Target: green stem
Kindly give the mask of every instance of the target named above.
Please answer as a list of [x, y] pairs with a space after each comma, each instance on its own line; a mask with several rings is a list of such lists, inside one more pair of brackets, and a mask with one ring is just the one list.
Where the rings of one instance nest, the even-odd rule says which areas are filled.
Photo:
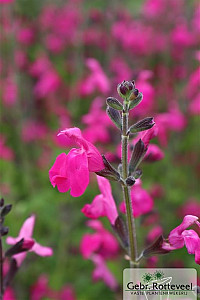
[[[126, 212], [128, 229], [129, 241], [129, 249], [130, 263], [130, 267], [133, 268], [137, 265], [138, 265], [137, 260], [138, 253], [137, 250], [136, 231], [135, 222], [133, 215], [133, 211], [132, 206], [130, 195], [130, 189], [131, 188], [126, 185], [122, 185], [126, 208]], [[122, 115], [122, 172], [123, 180], [125, 181], [128, 176], [128, 137], [127, 133], [128, 129], [128, 109], [127, 104], [125, 101], [124, 108]]]

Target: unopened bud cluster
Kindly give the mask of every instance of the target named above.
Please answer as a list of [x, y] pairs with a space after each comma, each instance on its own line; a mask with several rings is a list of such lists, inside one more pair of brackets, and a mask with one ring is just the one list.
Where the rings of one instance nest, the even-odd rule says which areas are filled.
[[122, 98], [127, 100], [130, 101], [134, 100], [138, 97], [139, 93], [139, 91], [135, 86], [135, 82], [133, 81], [125, 81], [125, 79], [122, 83], [118, 84], [117, 89], [118, 93]]

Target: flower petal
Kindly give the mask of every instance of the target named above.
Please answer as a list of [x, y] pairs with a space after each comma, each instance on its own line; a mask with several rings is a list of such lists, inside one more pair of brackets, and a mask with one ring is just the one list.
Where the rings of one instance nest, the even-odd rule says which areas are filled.
[[43, 246], [36, 242], [35, 242], [33, 246], [30, 251], [33, 252], [35, 252], [37, 255], [42, 256], [51, 256], [53, 255], [53, 251], [52, 248]]
[[186, 230], [182, 232], [182, 235], [184, 239], [185, 245], [187, 249], [189, 254], [195, 254], [196, 249], [197, 250], [199, 243], [200, 238], [199, 237], [197, 233], [193, 230]]
[[191, 215], [186, 215], [184, 218], [182, 223], [177, 227], [171, 231], [168, 238], [171, 246], [175, 247], [177, 249], [182, 248], [184, 245], [184, 238], [182, 234], [182, 232], [190, 226], [194, 224], [198, 219], [198, 217]]
[[56, 159], [55, 163], [49, 171], [49, 175], [50, 181], [54, 188], [56, 185], [60, 193], [61, 192], [66, 192], [69, 190], [70, 186], [69, 175], [67, 174], [68, 168], [67, 169], [68, 159], [68, 155], [64, 154], [66, 153], [61, 153]]
[[32, 216], [26, 219], [21, 228], [19, 233], [19, 237], [18, 237], [19, 239], [24, 238], [31, 238], [33, 234], [33, 232], [35, 221], [35, 215], [32, 215]]
[[71, 190], [70, 194], [74, 197], [78, 197], [82, 195], [87, 187], [89, 183], [89, 177], [88, 162], [86, 153], [81, 149], [72, 149], [68, 154], [69, 159], [68, 166], [68, 171], [70, 175], [70, 186]]

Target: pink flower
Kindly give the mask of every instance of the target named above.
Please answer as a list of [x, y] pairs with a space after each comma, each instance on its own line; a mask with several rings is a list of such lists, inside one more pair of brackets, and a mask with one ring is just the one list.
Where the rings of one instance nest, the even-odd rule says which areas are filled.
[[162, 247], [162, 248], [170, 251], [173, 250], [182, 248], [185, 245], [189, 254], [194, 254], [195, 256], [195, 262], [200, 265], [200, 238], [198, 234], [193, 230], [185, 230], [189, 227], [196, 224], [196, 225], [200, 227], [200, 223], [198, 221], [198, 217], [196, 216], [190, 215], [186, 215], [184, 218], [182, 223], [177, 227], [170, 232], [168, 239], [169, 243], [165, 242], [164, 243]]
[[85, 234], [82, 239], [80, 247], [80, 251], [84, 258], [86, 259], [90, 258], [93, 254], [99, 254], [106, 259], [111, 258], [116, 256], [119, 250], [119, 246], [118, 243], [116, 239], [110, 232], [105, 229], [100, 221], [95, 221], [93, 220], [88, 222], [87, 221], [87, 225], [95, 230], [96, 232], [91, 234], [89, 233]]
[[109, 142], [110, 138], [108, 130], [108, 127], [112, 126], [113, 124], [106, 114], [105, 110], [101, 109], [104, 104], [104, 100], [100, 97], [96, 97], [93, 101], [88, 114], [84, 115], [82, 118], [83, 123], [87, 125], [87, 128], [83, 131], [83, 135], [86, 139], [92, 143], [101, 142], [101, 143], [105, 143]]
[[75, 144], [75, 145], [81, 147], [78, 149], [74, 148], [70, 150], [69, 154], [62, 153], [57, 157], [55, 163], [49, 171], [49, 175], [50, 181], [54, 188], [56, 185], [60, 192], [67, 192], [70, 188], [72, 197], [77, 197], [83, 194], [86, 188], [89, 183], [89, 172], [96, 172], [104, 169], [104, 166], [102, 158], [99, 152], [96, 147], [89, 142], [83, 138], [81, 132], [79, 128], [69, 128], [71, 129], [66, 129], [60, 132], [58, 136], [63, 145]]
[[134, 142], [138, 141], [141, 137], [141, 139], [143, 142], [146, 149], [149, 145], [150, 141], [150, 140], [157, 136], [158, 132], [159, 132], [157, 124], [156, 126], [155, 124], [152, 128], [144, 132], [139, 133], [139, 134], [135, 140], [134, 138]]
[[180, 210], [179, 208], [179, 215], [182, 217], [189, 214], [190, 215], [195, 215], [199, 217], [200, 219], [200, 204], [197, 199], [193, 198], [191, 198], [185, 203], [184, 204]]
[[159, 148], [160, 147], [154, 144], [149, 144], [148, 149], [145, 155], [145, 160], [150, 161], [158, 161], [163, 159], [164, 157], [164, 152]]
[[68, 286], [66, 286], [60, 291], [59, 300], [76, 300], [76, 298], [74, 290], [73, 291], [72, 287]]
[[3, 300], [16, 300], [16, 299], [13, 289], [9, 287], [7, 287], [5, 291], [3, 296]]
[[182, 223], [177, 227], [171, 231], [169, 237], [168, 237], [170, 245], [176, 248], [177, 249], [182, 248], [184, 245], [184, 235], [182, 234], [185, 230], [185, 229], [194, 224], [197, 223], [198, 217], [191, 215], [186, 215], [184, 218]]
[[0, 3], [10, 3], [14, 2], [14, 0], [0, 0]]
[[62, 291], [55, 291], [50, 288], [48, 284], [48, 279], [46, 275], [41, 275], [38, 279], [36, 283], [31, 287], [31, 293], [30, 291], [31, 296], [31, 300], [41, 300], [46, 297], [46, 298], [50, 299], [65, 300], [75, 300], [76, 298], [73, 289], [69, 286], [68, 285], [63, 287], [61, 290]]
[[46, 276], [45, 275], [41, 275], [38, 279], [36, 283], [31, 287], [31, 300], [39, 300], [45, 297], [48, 293], [49, 288], [48, 285], [48, 280]]
[[94, 219], [96, 219], [100, 217], [107, 217], [113, 226], [115, 223], [115, 221], [118, 216], [117, 208], [114, 199], [113, 199], [111, 187], [109, 182], [106, 178], [98, 176], [97, 177], [98, 184], [101, 192], [101, 194], [97, 195], [93, 200], [92, 204], [87, 204], [83, 207], [82, 212], [88, 217]]
[[41, 139], [45, 137], [47, 133], [47, 127], [42, 123], [32, 120], [28, 120], [23, 124], [22, 131], [22, 140], [26, 142], [30, 142], [32, 141]]
[[155, 121], [159, 129], [158, 134], [158, 138], [161, 144], [161, 145], [166, 146], [168, 142], [168, 132], [170, 131], [174, 131], [178, 132], [182, 131], [185, 127], [187, 123], [185, 116], [182, 114], [178, 107], [172, 107], [174, 108], [170, 108], [169, 112], [165, 113], [157, 114], [159, 115], [155, 116]]
[[160, 236], [163, 232], [163, 230], [161, 226], [157, 225], [158, 226], [153, 227], [149, 232], [147, 236], [147, 238], [148, 242], [152, 242], [153, 241]]
[[103, 71], [99, 63], [96, 59], [92, 58], [88, 58], [86, 62], [86, 64], [89, 69], [91, 73], [86, 79], [82, 81], [80, 88], [80, 92], [82, 96], [85, 96], [90, 95], [96, 91], [97, 90], [103, 94], [105, 94], [109, 91], [110, 87], [109, 81], [107, 77]]
[[34, 33], [33, 29], [29, 28], [25, 27], [27, 28], [21, 28], [17, 34], [17, 41], [25, 45], [29, 45], [28, 46], [32, 44], [34, 40]]
[[200, 113], [200, 93], [197, 94], [197, 95], [192, 101], [189, 106], [189, 110], [192, 115], [199, 115]]
[[11, 161], [12, 161], [14, 157], [14, 153], [13, 153], [12, 149], [11, 149], [5, 145], [5, 137], [1, 135], [0, 136], [0, 159]]
[[[153, 207], [154, 203], [152, 198], [148, 192], [141, 187], [141, 185], [140, 181], [137, 181], [131, 190], [131, 198], [133, 210], [133, 215], [136, 217], [138, 217], [151, 211]], [[127, 212], [126, 211], [125, 202], [122, 202], [120, 205], [120, 211], [123, 213]]]
[[139, 77], [137, 81], [137, 87], [143, 94], [143, 99], [141, 103], [130, 113], [134, 115], [134, 116], [139, 114], [140, 115], [144, 115], [150, 111], [151, 111], [154, 105], [155, 97], [155, 90], [153, 86], [149, 81], [153, 75], [153, 74], [151, 71], [147, 70], [142, 70], [144, 71], [140, 72]]
[[13, 75], [10, 75], [5, 78], [2, 84], [2, 98], [3, 102], [7, 107], [11, 107], [14, 106], [17, 100], [17, 86], [16, 81]]
[[41, 98], [45, 97], [54, 92], [59, 88], [61, 82], [60, 78], [58, 74], [55, 70], [51, 69], [49, 69], [40, 76], [39, 80], [36, 84], [34, 88], [34, 91], [35, 95], [37, 98]]
[[95, 265], [95, 269], [92, 276], [95, 281], [99, 280], [103, 280], [104, 282], [110, 289], [115, 290], [116, 290], [118, 285], [116, 280], [112, 273], [110, 271], [107, 267], [103, 258], [99, 255], [93, 255], [92, 258], [91, 258]]
[[[20, 241], [23, 237], [25, 245], [27, 246], [32, 238], [33, 231], [35, 222], [35, 216], [33, 215], [27, 219], [22, 226], [20, 230], [19, 234], [17, 238], [9, 237], [8, 236], [6, 240], [7, 244], [13, 245]], [[34, 241], [33, 247], [28, 251], [33, 252], [35, 252], [37, 255], [42, 256], [49, 256], [53, 255], [53, 252], [51, 248], [42, 246], [38, 243]], [[26, 256], [26, 252], [25, 252], [18, 254], [14, 255], [15, 260], [16, 259], [18, 267], [21, 265]]]

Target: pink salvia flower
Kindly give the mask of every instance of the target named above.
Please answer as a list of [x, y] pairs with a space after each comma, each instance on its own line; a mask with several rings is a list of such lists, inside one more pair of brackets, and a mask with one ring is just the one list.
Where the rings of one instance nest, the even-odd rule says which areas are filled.
[[6, 289], [3, 296], [3, 300], [16, 300], [16, 299], [13, 289], [12, 289], [10, 287], [6, 288]]
[[107, 77], [103, 71], [99, 63], [96, 59], [92, 58], [88, 58], [86, 62], [87, 67], [88, 67], [91, 72], [91, 74], [81, 83], [80, 90], [81, 95], [84, 96], [90, 95], [97, 90], [103, 94], [105, 94], [109, 91], [110, 87], [109, 81]]
[[[131, 190], [131, 198], [133, 210], [133, 215], [136, 217], [138, 217], [149, 212], [153, 209], [154, 202], [152, 198], [148, 192], [144, 189], [141, 186], [141, 185], [140, 181], [137, 181]], [[125, 202], [122, 202], [120, 205], [120, 211], [123, 213], [127, 212], [126, 211]]]
[[197, 223], [198, 217], [191, 215], [186, 215], [184, 218], [182, 223], [177, 227], [171, 231], [169, 237], [168, 237], [170, 245], [171, 245], [174, 247], [176, 247], [176, 249], [181, 248], [184, 246], [184, 237], [183, 233], [185, 229], [186, 229], [190, 226], [196, 223]]
[[95, 230], [95, 233], [90, 234], [88, 233], [83, 236], [80, 246], [80, 251], [84, 258], [86, 259], [90, 258], [94, 254], [99, 254], [105, 259], [111, 258], [116, 256], [119, 250], [119, 246], [117, 241], [115, 237], [108, 231], [105, 229], [100, 221], [96, 221], [92, 220], [88, 222], [87, 221], [87, 225]]
[[98, 176], [97, 177], [98, 184], [101, 192], [101, 194], [96, 196], [91, 204], [87, 204], [83, 207], [82, 212], [88, 217], [93, 219], [97, 219], [97, 218], [106, 216], [108, 218], [112, 225], [114, 225], [115, 221], [118, 216], [117, 208], [114, 200], [112, 195], [111, 186], [109, 182], [106, 178]]
[[[25, 246], [30, 246], [30, 241], [32, 238], [33, 231], [35, 222], [35, 216], [33, 215], [27, 219], [22, 226], [19, 233], [19, 236], [16, 238], [11, 237], [7, 237], [6, 242], [11, 245], [15, 244], [21, 240], [23, 237]], [[29, 251], [31, 252], [35, 252], [37, 255], [42, 256], [51, 256], [53, 253], [52, 249], [48, 247], [41, 246], [39, 243], [35, 242], [34, 243], [32, 247], [31, 247]], [[15, 260], [16, 259], [18, 267], [20, 266], [25, 258], [27, 253], [25, 252], [22, 253], [14, 255]]]
[[72, 197], [77, 197], [83, 194], [86, 188], [89, 183], [89, 172], [96, 172], [104, 169], [104, 166], [102, 158], [99, 152], [96, 147], [89, 142], [83, 138], [81, 132], [79, 128], [71, 128], [61, 131], [58, 135], [59, 140], [60, 138], [61, 143], [66, 145], [73, 144], [80, 147], [79, 149], [74, 148], [70, 150], [69, 154], [62, 153], [57, 157], [55, 163], [49, 171], [49, 175], [50, 181], [54, 188], [56, 185], [60, 192], [67, 192], [70, 188]]
[[170, 232], [168, 239], [169, 243], [165, 242], [163, 243], [162, 248], [170, 251], [173, 250], [181, 248], [185, 245], [189, 254], [194, 254], [195, 256], [195, 262], [200, 265], [200, 238], [198, 234], [193, 230], [185, 230], [189, 227], [196, 224], [196, 225], [200, 227], [200, 223], [198, 221], [198, 217], [196, 216], [190, 215], [186, 215], [184, 218], [182, 223], [177, 227]]
[[116, 290], [117, 286], [118, 286], [117, 282], [115, 278], [108, 268], [107, 267], [103, 258], [99, 255], [93, 255], [92, 258], [91, 258], [95, 265], [96, 266], [92, 276], [95, 281], [99, 280], [103, 280], [104, 282], [110, 289], [115, 290]]

